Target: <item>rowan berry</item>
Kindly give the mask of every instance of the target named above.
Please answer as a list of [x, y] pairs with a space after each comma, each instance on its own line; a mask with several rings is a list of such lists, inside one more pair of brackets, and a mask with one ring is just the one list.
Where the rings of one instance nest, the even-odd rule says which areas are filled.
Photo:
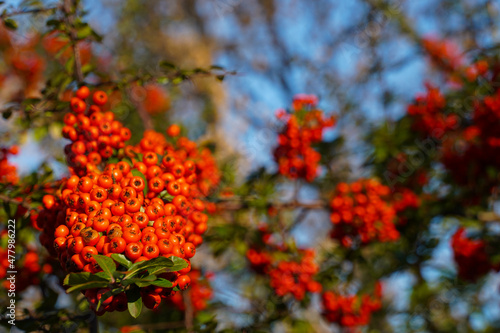
[[143, 256], [148, 257], [146, 258], [151, 259], [159, 256], [159, 252], [160, 254], [158, 246], [154, 243], [149, 242], [145, 244], [143, 251]]
[[125, 251], [126, 245], [127, 244], [125, 240], [121, 237], [116, 237], [112, 239], [110, 243], [109, 243], [111, 248], [111, 252], [116, 253], [121, 253]]
[[191, 280], [189, 276], [187, 275], [182, 275], [178, 277], [177, 282], [178, 285], [181, 290], [186, 290], [189, 286], [191, 282]]
[[95, 91], [93, 95], [93, 101], [95, 105], [101, 106], [107, 103], [108, 97], [106, 93], [102, 91]]
[[84, 113], [86, 109], [86, 105], [84, 101], [77, 97], [73, 97], [70, 102], [71, 109], [76, 113], [79, 114]]
[[170, 126], [169, 126], [167, 130], [167, 135], [171, 137], [177, 137], [180, 133], [180, 127], [178, 125], [174, 124]]

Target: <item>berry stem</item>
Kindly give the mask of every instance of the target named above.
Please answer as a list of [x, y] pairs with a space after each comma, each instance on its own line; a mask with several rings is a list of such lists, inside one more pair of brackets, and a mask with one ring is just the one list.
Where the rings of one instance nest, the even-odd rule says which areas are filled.
[[98, 333], [99, 331], [98, 319], [96, 315], [95, 314], [90, 318], [89, 325], [89, 332], [92, 333]]
[[185, 307], [185, 326], [188, 333], [192, 333], [193, 331], [193, 321], [194, 313], [190, 295], [190, 290], [188, 289], [182, 293]]

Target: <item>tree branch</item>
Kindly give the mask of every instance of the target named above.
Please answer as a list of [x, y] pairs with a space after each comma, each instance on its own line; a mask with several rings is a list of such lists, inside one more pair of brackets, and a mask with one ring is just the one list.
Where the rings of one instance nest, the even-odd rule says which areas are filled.
[[[312, 210], [314, 209], [319, 210], [324, 209], [328, 209], [328, 203], [320, 200], [308, 203], [303, 203], [294, 200], [290, 202], [276, 203], [269, 203], [269, 205], [278, 210], [285, 209], [302, 208]], [[222, 201], [217, 204], [217, 207], [224, 210], [238, 210], [249, 207], [249, 201], [234, 199], [222, 199]]]
[[185, 326], [188, 333], [192, 333], [193, 331], [193, 321], [194, 313], [190, 295], [190, 293], [189, 289], [183, 292], [183, 297], [185, 309]]
[[73, 10], [76, 11], [76, 7], [74, 8], [74, 2], [71, 0], [64, 0], [63, 10], [65, 14], [65, 22], [69, 29], [68, 35], [71, 41], [75, 60], [75, 76], [76, 80], [80, 83], [84, 80], [82, 69], [80, 53], [78, 42], [77, 34], [74, 27], [74, 14]]
[[41, 8], [27, 9], [2, 14], [1, 17], [3, 19], [15, 16], [29, 14], [36, 14], [43, 13], [60, 9], [59, 5], [56, 7]]
[[19, 201], [13, 198], [11, 198], [3, 194], [0, 194], [0, 201], [9, 203], [13, 203], [19, 206], [21, 206], [25, 208], [29, 211], [35, 209], [33, 210], [38, 210], [35, 208], [31, 207], [29, 203], [27, 201], [23, 200]]

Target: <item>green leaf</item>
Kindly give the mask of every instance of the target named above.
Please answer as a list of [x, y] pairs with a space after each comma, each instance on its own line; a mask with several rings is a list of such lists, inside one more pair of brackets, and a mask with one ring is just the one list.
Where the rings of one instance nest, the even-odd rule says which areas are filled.
[[114, 253], [111, 256], [112, 259], [121, 265], [127, 268], [128, 270], [132, 264], [132, 262], [128, 260], [125, 256], [126, 255]]
[[224, 67], [217, 65], [213, 65], [209, 67], [211, 68], [209, 69], [220, 70], [224, 70]]
[[160, 61], [159, 66], [164, 69], [168, 70], [177, 69], [177, 66], [174, 64], [170, 62], [166, 61]]
[[114, 278], [113, 274], [116, 270], [116, 266], [114, 260], [109, 257], [102, 255], [93, 255], [93, 257], [101, 268], [103, 269], [104, 273], [108, 275], [113, 282]]
[[7, 110], [2, 113], [2, 117], [7, 120], [8, 119], [12, 116], [12, 110], [10, 109], [8, 110]]
[[142, 178], [144, 180], [145, 186], [143, 191], [145, 196], [147, 195], [148, 191], [148, 182], [144, 174], [140, 172], [140, 171], [136, 169], [132, 169], [131, 173], [132, 171], [133, 176], [138, 176]]
[[158, 197], [169, 202], [173, 202], [172, 201], [174, 198], [174, 196], [169, 194], [167, 190], [165, 190], [161, 192]]
[[99, 272], [94, 274], [87, 272], [83, 272], [79, 273], [71, 273], [67, 275], [66, 276], [63, 282], [64, 285], [74, 285], [84, 283], [90, 281], [104, 281], [109, 282], [110, 280], [103, 272]]
[[140, 295], [140, 289], [137, 287], [133, 287], [126, 291], [126, 294], [128, 302], [128, 308], [129, 312], [133, 318], [137, 318], [140, 314], [142, 310], [142, 299]]
[[83, 74], [86, 75], [91, 72], [95, 69], [95, 65], [94, 67], [92, 64], [87, 64], [83, 65], [81, 69]]
[[55, 19], [51, 19], [46, 22], [46, 26], [50, 26], [57, 27], [62, 23], [60, 20]]
[[103, 37], [94, 30], [92, 30], [92, 35], [95, 41], [99, 43], [102, 42], [103, 38]]
[[77, 31], [77, 39], [84, 39], [88, 37], [92, 34], [92, 30], [90, 26], [87, 25]]
[[136, 284], [140, 287], [146, 286], [158, 278], [154, 275], [152, 275], [142, 278], [136, 278], [126, 279], [121, 282], [121, 283], [123, 286], [127, 286], [132, 284]]
[[200, 324], [205, 324], [215, 319], [215, 315], [212, 314], [208, 312], [202, 311], [198, 313], [197, 312], [196, 318], [197, 322], [202, 323]]
[[158, 269], [158, 271], [162, 270], [162, 273], [167, 272], [171, 272], [178, 271], [182, 269], [187, 267], [187, 262], [180, 258], [172, 256], [168, 258], [163, 257], [159, 257], [146, 261], [139, 262], [132, 265], [124, 278], [124, 280], [128, 279], [143, 271], [148, 271], [154, 268]]
[[65, 65], [65, 68], [68, 73], [72, 73], [74, 68], [75, 63], [75, 59], [74, 56], [71, 56], [67, 61]]
[[11, 30], [15, 30], [19, 27], [18, 26], [17, 22], [10, 18], [6, 18], [2, 21], [4, 21], [4, 25], [7, 26], [5, 27]]
[[102, 280], [103, 281], [88, 281], [84, 283], [79, 284], [67, 289], [66, 292], [68, 294], [73, 292], [74, 291], [78, 291], [90, 289], [99, 288], [104, 288], [108, 286], [110, 282], [106, 281]]
[[151, 281], [151, 285], [154, 285], [160, 287], [168, 288], [172, 288], [173, 286], [172, 282], [168, 280], [163, 278], [160, 278], [156, 280], [152, 282]]
[[46, 137], [48, 133], [48, 131], [47, 127], [43, 126], [42, 126], [35, 128], [33, 131], [33, 136], [36, 141], [39, 141]]

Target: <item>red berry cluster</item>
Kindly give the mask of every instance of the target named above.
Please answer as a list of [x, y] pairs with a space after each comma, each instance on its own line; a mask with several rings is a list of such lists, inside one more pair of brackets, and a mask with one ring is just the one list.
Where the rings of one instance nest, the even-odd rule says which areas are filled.
[[319, 270], [318, 266], [315, 262], [315, 253], [313, 249], [302, 249], [292, 250], [285, 244], [277, 244], [272, 234], [267, 225], [263, 225], [258, 228], [258, 235], [259, 241], [255, 243], [253, 247], [247, 250], [246, 256], [252, 268], [256, 273], [269, 276], [271, 286], [277, 295], [282, 297], [287, 295], [291, 295], [297, 300], [301, 301], [304, 297], [306, 292], [316, 293], [322, 291], [322, 285], [314, 279]]
[[444, 109], [446, 105], [446, 100], [438, 88], [434, 87], [430, 84], [426, 84], [427, 92], [425, 95], [418, 95], [414, 103], [409, 105], [406, 112], [413, 118], [413, 129], [423, 133], [427, 136], [431, 136], [440, 140], [446, 132], [457, 128], [458, 118], [455, 114], [445, 114]]
[[498, 126], [500, 126], [500, 88], [494, 94], [487, 96], [482, 100], [476, 101], [472, 117], [472, 123], [455, 136], [450, 136], [450, 139], [443, 143], [443, 150], [442, 161], [445, 166], [451, 173], [455, 181], [462, 185], [470, 185], [471, 188], [481, 188], [487, 191], [498, 182], [496, 175], [493, 179], [488, 179], [488, 169], [492, 168], [497, 169], [500, 167], [500, 135], [498, 135]]
[[484, 60], [479, 60], [469, 65], [466, 64], [466, 60], [458, 46], [449, 40], [440, 40], [436, 38], [428, 37], [423, 39], [423, 47], [429, 55], [432, 63], [447, 73], [452, 82], [459, 86], [463, 85], [464, 79], [471, 82], [475, 80], [480, 76], [485, 75], [488, 70], [488, 63]]
[[89, 289], [84, 292], [84, 294], [89, 303], [90, 308], [95, 311], [97, 315], [102, 315], [106, 312], [111, 312], [116, 311], [121, 312], [126, 311], [128, 307], [127, 302], [127, 298], [124, 292], [110, 297], [103, 300], [100, 310], [96, 311], [97, 306], [103, 295], [107, 293], [110, 290], [107, 288], [97, 289], [93, 289]]
[[292, 112], [287, 114], [284, 110], [279, 111], [277, 115], [278, 119], [285, 122], [283, 130], [279, 133], [278, 140], [279, 145], [274, 149], [274, 157], [279, 167], [279, 172], [283, 175], [292, 179], [303, 178], [310, 182], [314, 180], [317, 175], [318, 170], [318, 166], [321, 156], [311, 145], [322, 140], [323, 129], [334, 126], [334, 117], [325, 118], [322, 111], [316, 108], [317, 104], [316, 96], [298, 95], [294, 98]]
[[[189, 291], [189, 295], [193, 309], [196, 312], [204, 310], [207, 306], [207, 302], [212, 298], [212, 290], [207, 280], [202, 278], [201, 271], [192, 269], [188, 274], [191, 279], [191, 283]], [[185, 305], [182, 294], [177, 293], [169, 299], [172, 304], [181, 311], [185, 311]]]
[[301, 257], [299, 260], [285, 261], [278, 261], [275, 265], [268, 269], [268, 273], [270, 277], [270, 284], [278, 296], [292, 295], [297, 300], [301, 301], [304, 297], [306, 292], [317, 293], [322, 291], [322, 285], [318, 282], [313, 280], [314, 276], [319, 270], [319, 266], [315, 263], [314, 258], [315, 255], [312, 249], [298, 251]]
[[267, 271], [266, 270], [272, 262], [272, 256], [267, 252], [263, 250], [260, 251], [252, 248], [247, 250], [246, 255], [247, 259], [248, 259], [251, 265], [252, 269], [258, 273], [263, 274]]
[[451, 240], [451, 245], [458, 270], [458, 275], [465, 280], [474, 281], [487, 273], [493, 268], [494, 268], [486, 251], [486, 243], [482, 240], [470, 240], [465, 234], [465, 229], [461, 227], [454, 234]]
[[441, 68], [449, 72], [453, 72], [459, 69], [463, 64], [464, 60], [459, 49], [457, 45], [447, 40], [440, 40], [436, 38], [430, 37], [425, 37], [423, 41], [422, 45], [431, 58], [432, 62]]
[[381, 301], [382, 291], [381, 283], [377, 283], [373, 295], [366, 294], [362, 295], [343, 295], [330, 291], [323, 293], [322, 300], [324, 311], [323, 315], [329, 322], [336, 323], [342, 326], [347, 327], [366, 326], [370, 321], [372, 313], [381, 309], [382, 305]]
[[[216, 166], [202, 161], [209, 154], [200, 151], [195, 143], [182, 136], [169, 143], [162, 134], [152, 131], [145, 132], [144, 137], [137, 146], [125, 146], [123, 137], [111, 139], [115, 132], [111, 132], [97, 138], [106, 138], [119, 145], [97, 145], [97, 152], [83, 150], [76, 155], [74, 149], [67, 149], [68, 161], [80, 156], [87, 157], [94, 153], [105, 159], [117, 155], [115, 149], [123, 148], [122, 160], [116, 163], [101, 163], [101, 159], [87, 159], [87, 164], [71, 169], [75, 174], [65, 181], [61, 193], [55, 196], [47, 195], [43, 198], [44, 208], [37, 217], [37, 227], [43, 230], [40, 239], [53, 255], [58, 257], [63, 267], [70, 272], [84, 271], [94, 273], [102, 270], [92, 256], [98, 254], [109, 255], [120, 252], [133, 262], [151, 259], [160, 256], [168, 257], [174, 256], [186, 259], [188, 267], [178, 272], [161, 275], [183, 290], [189, 286], [190, 258], [195, 255], [196, 249], [203, 241], [201, 236], [207, 229], [207, 217], [201, 191], [198, 187], [200, 177], [205, 171], [204, 167], [213, 170]], [[171, 288], [161, 288], [149, 286], [141, 289], [145, 306], [155, 310], [163, 298], [169, 297], [174, 293]], [[122, 309], [122, 296], [118, 295], [108, 299], [99, 313]], [[106, 290], [88, 290], [86, 294], [92, 306]], [[89, 118], [101, 119], [100, 124], [106, 128], [109, 121], [95, 115], [102, 115], [101, 110], [94, 110]], [[113, 121], [110, 125], [121, 133], [130, 133], [121, 123]], [[83, 101], [80, 97], [75, 103], [79, 107], [72, 106], [72, 110], [84, 110]], [[76, 142], [90, 142], [84, 133], [69, 147], [73, 148]], [[102, 102], [107, 97], [98, 91], [97, 100]], [[180, 133], [171, 127], [168, 132], [175, 137]], [[79, 125], [70, 128], [79, 133]], [[72, 114], [81, 120], [86, 116]], [[111, 152], [102, 156], [101, 151]], [[62, 131], [69, 132], [68, 125]]]
[[334, 226], [331, 235], [334, 238], [340, 240], [344, 247], [351, 247], [359, 239], [363, 244], [375, 241], [387, 242], [399, 239], [399, 233], [395, 227], [396, 217], [396, 211], [393, 206], [391, 201], [389, 188], [372, 179], [362, 179], [350, 184], [342, 183], [338, 184], [335, 191], [330, 204], [332, 212], [330, 218]]
[[414, 209], [419, 207], [421, 203], [420, 199], [414, 192], [409, 189], [405, 188], [398, 188], [393, 195], [393, 199], [392, 204], [394, 209], [397, 213], [402, 212], [408, 209], [412, 208]]
[[8, 155], [14, 155], [18, 154], [18, 146], [12, 146], [9, 148], [0, 148], [0, 183], [7, 184], [16, 184], [19, 180], [17, 173], [17, 167], [9, 163], [8, 159]]
[[189, 175], [190, 179], [195, 182], [190, 187], [191, 196], [196, 197], [203, 197], [209, 195], [220, 182], [221, 176], [215, 160], [210, 150], [206, 148], [199, 149], [196, 143], [185, 137], [178, 137], [180, 132], [177, 125], [171, 125], [167, 131], [168, 135], [175, 138], [174, 144], [166, 140], [164, 136], [160, 133], [150, 130], [144, 131], [144, 137], [137, 146], [125, 146], [125, 154], [131, 158], [140, 154], [155, 153], [160, 155], [169, 154], [182, 161], [188, 160], [189, 167], [193, 169], [194, 173]]
[[412, 120], [413, 129], [425, 135], [440, 140], [439, 144], [440, 160], [450, 173], [454, 182], [462, 186], [470, 195], [467, 203], [478, 204], [479, 194], [488, 192], [498, 184], [498, 177], [488, 171], [500, 168], [500, 137], [496, 131], [500, 123], [500, 89], [496, 89], [500, 71], [495, 61], [483, 59], [471, 64], [453, 68], [454, 72], [459, 79], [457, 88], [461, 94], [470, 95], [470, 84], [466, 85], [466, 81], [473, 82], [481, 76], [480, 87], [489, 86], [495, 90], [484, 97], [474, 96], [471, 106], [466, 105], [466, 111], [472, 110], [472, 115], [464, 116], [460, 123], [457, 115], [447, 111], [446, 104], [455, 105], [453, 98], [456, 94], [446, 97], [435, 87], [427, 85], [428, 94], [416, 97], [416, 102], [408, 106], [408, 114]]
[[[21, 292], [31, 285], [38, 285], [40, 281], [40, 274], [50, 274], [52, 271], [52, 266], [47, 263], [43, 264], [43, 258], [40, 258], [35, 248], [28, 247], [23, 255], [15, 261], [13, 265], [17, 267], [22, 267], [22, 269], [17, 270], [15, 282], [15, 292]], [[10, 260], [12, 259], [7, 248], [0, 247], [0, 280], [3, 280], [3, 285], [6, 290], [10, 290], [10, 281], [5, 279], [8, 277], [7, 271], [13, 271]], [[7, 230], [2, 230], [2, 243], [7, 241]], [[17, 245], [18, 253], [21, 248], [18, 243]]]
[[[122, 125], [119, 121], [114, 119], [114, 114], [111, 112], [102, 112], [101, 108], [107, 103], [108, 98], [106, 93], [102, 91], [95, 91], [92, 95], [92, 99], [87, 104], [86, 100], [90, 99], [90, 89], [84, 86], [76, 91], [76, 96], [70, 99], [70, 105], [73, 112], [65, 114], [64, 121], [65, 125], [62, 130], [63, 136], [73, 142], [65, 147], [65, 152], [68, 164], [74, 174], [82, 176], [88, 172], [95, 171], [102, 161], [105, 161], [115, 154], [116, 150], [125, 147], [125, 141], [130, 140], [131, 134], [130, 130]], [[90, 102], [94, 103], [89, 105]]]

